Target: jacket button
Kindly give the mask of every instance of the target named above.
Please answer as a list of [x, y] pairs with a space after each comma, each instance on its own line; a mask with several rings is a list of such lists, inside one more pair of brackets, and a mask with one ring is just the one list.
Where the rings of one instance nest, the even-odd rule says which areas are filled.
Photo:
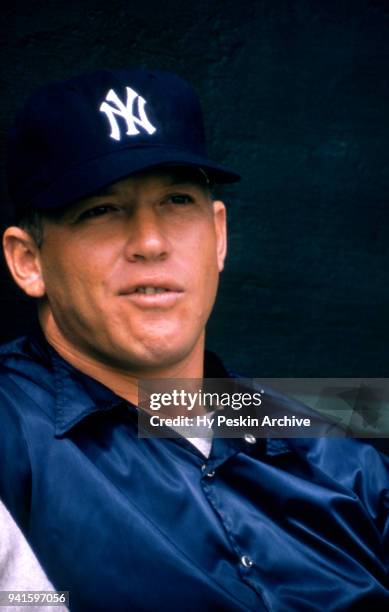
[[254, 563], [250, 557], [246, 555], [243, 555], [240, 560], [241, 564], [246, 568], [251, 568], [254, 564]]
[[212, 470], [207, 471], [207, 465], [205, 464], [203, 464], [201, 468], [201, 471], [205, 474], [203, 475], [209, 478], [213, 478], [215, 475], [215, 470], [210, 469]]
[[251, 434], [245, 434], [244, 439], [247, 443], [251, 444], [255, 444], [256, 442], [256, 438]]

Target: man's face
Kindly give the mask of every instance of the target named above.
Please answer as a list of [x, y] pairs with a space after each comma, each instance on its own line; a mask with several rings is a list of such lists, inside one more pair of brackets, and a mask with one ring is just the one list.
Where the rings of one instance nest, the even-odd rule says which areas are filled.
[[170, 366], [189, 356], [204, 340], [204, 328], [215, 300], [219, 273], [223, 266], [225, 251], [225, 210], [222, 202], [213, 202], [206, 186], [194, 178], [193, 172], [187, 172], [181, 171], [156, 171], [139, 174], [115, 183], [105, 190], [70, 207], [60, 220], [45, 222], [44, 240], [39, 254], [46, 296], [46, 307], [51, 313], [61, 337], [82, 354], [119, 368], [136, 371]]

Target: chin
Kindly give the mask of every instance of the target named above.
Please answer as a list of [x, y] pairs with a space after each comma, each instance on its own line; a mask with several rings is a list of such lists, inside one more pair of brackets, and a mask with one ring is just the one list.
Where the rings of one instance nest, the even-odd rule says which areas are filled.
[[[164, 338], [152, 336], [135, 341], [132, 338], [127, 345], [120, 351], [124, 359], [126, 369], [137, 371], [146, 370], [160, 370], [175, 366], [189, 356], [196, 346], [196, 340], [192, 341], [184, 341], [177, 333], [172, 337]], [[179, 343], [176, 341], [180, 339]]]
[[177, 363], [186, 357], [190, 352], [190, 347], [184, 346], [175, 346], [171, 344], [167, 346], [160, 342], [156, 342], [151, 345], [149, 344], [144, 345], [142, 351], [140, 351], [139, 361], [143, 361], [145, 365], [151, 366], [155, 368], [162, 368], [171, 366]]

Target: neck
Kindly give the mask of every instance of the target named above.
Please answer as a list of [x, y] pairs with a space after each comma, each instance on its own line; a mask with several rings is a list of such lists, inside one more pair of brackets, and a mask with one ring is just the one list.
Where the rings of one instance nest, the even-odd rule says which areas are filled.
[[39, 315], [40, 323], [46, 339], [59, 355], [78, 370], [100, 382], [119, 396], [136, 405], [138, 404], [138, 380], [143, 379], [202, 379], [204, 366], [204, 334], [196, 344], [194, 348], [189, 354], [175, 363], [166, 367], [154, 368], [132, 368], [130, 363], [127, 369], [118, 367], [99, 361], [96, 357], [83, 351], [78, 347], [70, 342], [61, 332], [56, 323], [50, 309], [42, 309]]

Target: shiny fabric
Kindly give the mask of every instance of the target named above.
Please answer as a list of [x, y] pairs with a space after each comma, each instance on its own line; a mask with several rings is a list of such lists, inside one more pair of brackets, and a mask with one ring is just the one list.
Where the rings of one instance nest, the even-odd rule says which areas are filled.
[[[41, 335], [30, 339], [23, 338], [1, 348], [0, 363], [1, 456], [0, 495], [20, 525], [56, 589], [70, 590], [70, 609], [78, 612], [137, 611], [236, 612], [246, 610], [287, 612], [389, 609], [388, 571], [389, 557], [389, 459], [367, 444], [345, 439], [322, 439], [259, 440], [254, 444], [238, 439], [215, 439], [208, 461], [185, 439], [138, 439], [136, 409], [96, 381], [75, 370], [48, 346]], [[208, 356], [207, 376], [227, 376], [220, 363]]]

